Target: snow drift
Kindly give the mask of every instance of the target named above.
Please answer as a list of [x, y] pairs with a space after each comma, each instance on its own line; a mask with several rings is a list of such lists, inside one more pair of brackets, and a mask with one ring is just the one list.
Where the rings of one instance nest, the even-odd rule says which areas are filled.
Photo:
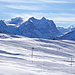
[[[43, 39], [37, 38], [29, 38], [21, 36], [16, 35], [12, 36], [11, 35], [3, 34], [0, 33], [0, 75], [75, 75], [75, 41], [63, 40], [60, 41], [56, 40]], [[33, 58], [32, 55], [32, 49], [34, 46], [33, 53]]]

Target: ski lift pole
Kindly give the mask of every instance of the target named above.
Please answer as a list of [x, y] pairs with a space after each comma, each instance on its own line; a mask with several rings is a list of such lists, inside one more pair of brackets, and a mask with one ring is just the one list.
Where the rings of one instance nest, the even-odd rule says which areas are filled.
[[33, 53], [34, 47], [32, 47], [32, 59], [33, 57]]
[[71, 67], [73, 64], [73, 60], [71, 56]]

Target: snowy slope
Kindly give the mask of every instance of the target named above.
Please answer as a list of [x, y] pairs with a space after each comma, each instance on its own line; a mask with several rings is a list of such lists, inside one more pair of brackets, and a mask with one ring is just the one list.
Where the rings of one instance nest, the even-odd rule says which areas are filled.
[[75, 29], [74, 31], [67, 33], [59, 37], [56, 37], [56, 39], [61, 40], [75, 40]]
[[[11, 35], [1, 34], [0, 35], [0, 63], [0, 75], [75, 75], [75, 61], [74, 63], [75, 59], [75, 41], [64, 40], [60, 41], [54, 40], [42, 39], [34, 38], [36, 39], [23, 37], [21, 36], [16, 36], [18, 35], [11, 37]], [[33, 52], [33, 58], [32, 55], [32, 47], [34, 47]], [[3, 38], [4, 37], [6, 38]]]
[[72, 25], [67, 28], [61, 27], [57, 27], [57, 28], [60, 32], [64, 34], [65, 33], [70, 32], [75, 30], [75, 27]]
[[56, 26], [52, 20], [47, 20], [47, 19], [43, 17], [43, 18], [39, 20], [34, 18], [35, 17], [30, 17], [32, 18], [28, 18], [30, 19], [24, 23], [19, 27], [19, 31], [21, 35], [23, 35], [27, 37], [37, 38], [41, 38], [52, 39], [56, 36], [60, 34], [61, 33], [57, 30]]

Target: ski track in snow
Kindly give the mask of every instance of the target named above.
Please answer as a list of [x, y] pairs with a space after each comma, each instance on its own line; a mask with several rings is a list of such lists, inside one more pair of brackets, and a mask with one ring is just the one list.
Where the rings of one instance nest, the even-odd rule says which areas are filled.
[[[16, 38], [8, 36], [10, 38], [0, 38], [0, 75], [75, 75], [75, 41], [65, 40], [53, 40], [43, 39], [31, 38], [16, 36], [20, 38]], [[32, 47], [34, 47], [33, 52], [33, 58], [32, 55]]]

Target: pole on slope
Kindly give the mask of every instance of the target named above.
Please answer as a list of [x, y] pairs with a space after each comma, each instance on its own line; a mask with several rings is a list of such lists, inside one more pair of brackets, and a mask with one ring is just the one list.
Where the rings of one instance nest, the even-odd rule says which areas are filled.
[[73, 58], [71, 56], [71, 66], [72, 66], [74, 62], [73, 63]]
[[[32, 52], [31, 57], [33, 58], [33, 53], [34, 47], [32, 47]], [[33, 59], [32, 61], [33, 64]]]
[[33, 53], [34, 47], [32, 47], [32, 53], [31, 57], [33, 58]]

